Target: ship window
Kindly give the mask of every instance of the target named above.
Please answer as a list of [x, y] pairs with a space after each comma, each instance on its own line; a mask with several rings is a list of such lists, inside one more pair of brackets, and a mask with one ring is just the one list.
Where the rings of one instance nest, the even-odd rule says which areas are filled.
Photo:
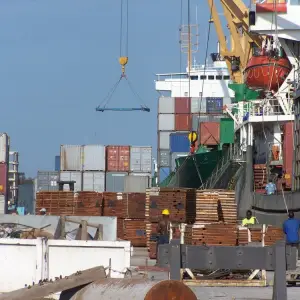
[[188, 92], [186, 92], [184, 93], [185, 97], [188, 97]]
[[202, 97], [202, 92], [199, 92], [199, 97]]
[[190, 79], [193, 80], [198, 80], [198, 76], [192, 75], [194, 76], [190, 76]]
[[213, 75], [209, 75], [208, 78], [210, 80], [214, 80], [214, 76]]
[[201, 74], [200, 79], [204, 80], [208, 77], [206, 75], [202, 75]]
[[222, 80], [222, 75], [216, 75], [216, 80]]
[[222, 78], [225, 80], [229, 80], [230, 78], [230, 76], [226, 75]]

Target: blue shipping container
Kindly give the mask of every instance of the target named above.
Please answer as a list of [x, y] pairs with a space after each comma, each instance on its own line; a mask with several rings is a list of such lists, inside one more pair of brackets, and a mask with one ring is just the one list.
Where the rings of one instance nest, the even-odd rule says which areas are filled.
[[55, 156], [55, 171], [60, 171], [60, 156]]
[[189, 152], [190, 148], [190, 142], [188, 138], [188, 133], [174, 133], [170, 134], [170, 151], [171, 153], [176, 152]]
[[207, 104], [206, 102], [207, 113], [210, 114], [222, 114], [223, 110], [223, 98], [217, 97], [208, 97], [206, 98]]
[[159, 182], [161, 182], [169, 176], [170, 172], [170, 168], [160, 168], [159, 171]]

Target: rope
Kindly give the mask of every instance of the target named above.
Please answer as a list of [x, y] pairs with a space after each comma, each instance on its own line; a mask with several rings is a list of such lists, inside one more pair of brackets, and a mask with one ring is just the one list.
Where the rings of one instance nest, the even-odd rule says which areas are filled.
[[[120, 57], [123, 56], [123, 50], [125, 51], [124, 55], [128, 57], [128, 38], [129, 20], [129, 11], [128, 6], [129, 8], [128, 0], [121, 0], [121, 3], [120, 7], [121, 11], [120, 20]], [[123, 44], [123, 40], [124, 36], [123, 33], [124, 27], [123, 29], [124, 20], [123, 16], [124, 6], [126, 5], [125, 9], [126, 19], [126, 25], [125, 40]], [[126, 49], [123, 49], [123, 45], [124, 47]], [[125, 5], [124, 2], [124, 1], [126, 1]]]

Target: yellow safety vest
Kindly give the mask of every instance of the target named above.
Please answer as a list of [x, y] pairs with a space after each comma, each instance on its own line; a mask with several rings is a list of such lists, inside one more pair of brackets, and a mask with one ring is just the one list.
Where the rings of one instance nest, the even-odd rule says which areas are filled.
[[255, 223], [256, 218], [254, 217], [249, 218], [251, 219], [244, 218], [242, 222], [242, 224], [243, 226], [248, 225], [254, 225]]

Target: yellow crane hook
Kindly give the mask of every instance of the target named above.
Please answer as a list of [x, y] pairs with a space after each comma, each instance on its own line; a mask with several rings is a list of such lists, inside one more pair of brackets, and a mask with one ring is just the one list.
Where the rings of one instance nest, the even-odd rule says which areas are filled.
[[128, 62], [128, 57], [126, 56], [122, 56], [119, 58], [119, 62], [122, 67], [122, 76], [125, 76], [125, 67]]

